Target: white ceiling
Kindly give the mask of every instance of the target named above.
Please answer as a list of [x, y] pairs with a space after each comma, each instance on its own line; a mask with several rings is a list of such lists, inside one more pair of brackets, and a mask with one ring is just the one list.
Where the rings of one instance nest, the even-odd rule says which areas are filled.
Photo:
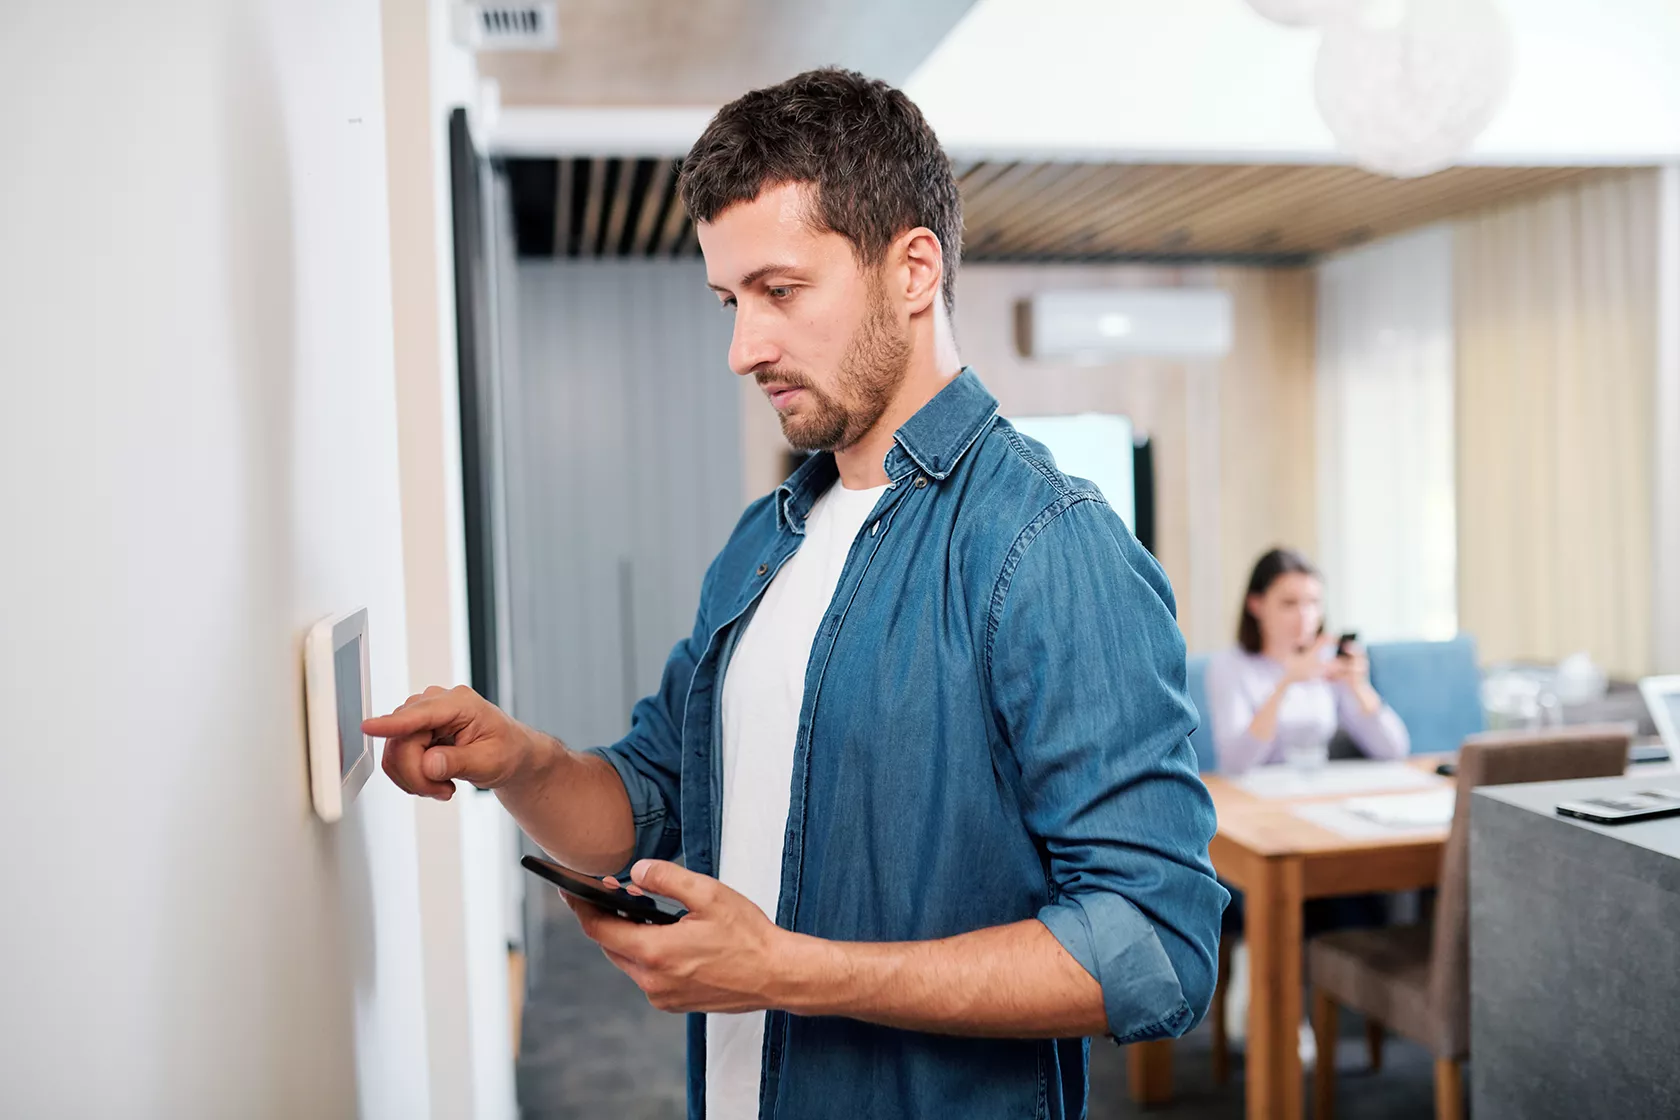
[[[715, 108], [739, 94], [812, 66], [835, 61], [904, 85], [955, 158], [1183, 163], [1344, 163], [1313, 103], [1314, 32], [1271, 25], [1238, 0], [652, 0], [560, 0], [561, 48], [552, 54], [481, 54], [480, 70], [500, 83], [503, 108], [490, 138], [497, 150], [533, 154], [681, 155]], [[1498, 0], [1516, 36], [1516, 73], [1507, 102], [1463, 163], [1512, 166], [1650, 164], [1680, 157], [1680, 0]]]
[[939, 42], [974, 0], [558, 0], [559, 48], [551, 52], [485, 52], [478, 57], [480, 73], [499, 82], [503, 105], [644, 106], [720, 105], [748, 91], [816, 66], [838, 63], [900, 85]]
[[[1240, 0], [980, 0], [904, 85], [954, 154], [1245, 162], [1339, 160], [1312, 98], [1315, 32], [1271, 25]], [[1516, 38], [1516, 72], [1508, 101], [1473, 150], [1469, 163], [1641, 163], [1680, 156], [1680, 0], [1499, 0]]]

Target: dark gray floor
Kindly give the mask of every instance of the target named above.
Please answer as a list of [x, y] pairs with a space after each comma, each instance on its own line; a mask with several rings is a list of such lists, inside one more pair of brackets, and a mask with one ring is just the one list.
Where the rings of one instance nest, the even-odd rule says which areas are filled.
[[651, 1009], [634, 983], [616, 969], [579, 930], [575, 918], [553, 890], [536, 891], [545, 910], [543, 944], [533, 957], [517, 1069], [518, 1095], [524, 1120], [599, 1120], [663, 1120], [685, 1116], [685, 1019]]
[[[519, 1096], [524, 1120], [578, 1120], [611, 1116], [616, 1120], [663, 1120], [684, 1115], [684, 1020], [652, 1010], [632, 983], [620, 973], [580, 934], [569, 911], [548, 892], [542, 892], [548, 911], [545, 940], [531, 978], [518, 1067]], [[1343, 1015], [1344, 1035], [1339, 1052], [1338, 1115], [1346, 1120], [1406, 1120], [1433, 1115], [1432, 1063], [1425, 1050], [1391, 1037], [1381, 1074], [1366, 1073], [1363, 1032], [1357, 1016]], [[1230, 1085], [1219, 1090], [1210, 1083], [1208, 1038], [1204, 1026], [1182, 1041], [1175, 1052], [1175, 1103], [1147, 1114], [1193, 1120], [1243, 1116], [1243, 1082], [1239, 1055]], [[1127, 1099], [1124, 1055], [1116, 1046], [1093, 1043], [1090, 1120], [1114, 1120], [1141, 1114]]]

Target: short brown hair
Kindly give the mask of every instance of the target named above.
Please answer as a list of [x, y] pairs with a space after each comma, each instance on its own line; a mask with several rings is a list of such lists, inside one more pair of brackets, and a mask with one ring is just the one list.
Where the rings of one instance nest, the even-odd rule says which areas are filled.
[[944, 265], [943, 296], [948, 312], [954, 307], [954, 281], [961, 254], [962, 207], [949, 160], [920, 111], [900, 90], [856, 72], [829, 68], [808, 71], [774, 86], [750, 92], [719, 111], [682, 163], [680, 186], [682, 200], [694, 222], [709, 222], [729, 206], [756, 198], [765, 188], [787, 183], [813, 183], [816, 199], [814, 221], [851, 241], [860, 263], [878, 264], [894, 237], [919, 226], [931, 229], [941, 245]]

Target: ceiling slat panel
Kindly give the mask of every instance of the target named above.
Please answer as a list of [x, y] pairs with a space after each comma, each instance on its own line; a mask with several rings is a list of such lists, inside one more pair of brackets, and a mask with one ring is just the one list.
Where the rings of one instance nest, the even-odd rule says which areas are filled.
[[1208, 168], [1171, 165], [1150, 168], [1143, 179], [1130, 189], [1110, 194], [1088, 209], [1077, 224], [1071, 223], [1048, 240], [1047, 251], [1070, 251], [1076, 246], [1102, 246], [1114, 240], [1113, 231], [1160, 201], [1192, 187], [1208, 173]]
[[[1395, 180], [1341, 165], [1169, 165], [984, 161], [958, 164], [965, 207], [964, 258], [970, 260], [1099, 260], [1135, 257], [1294, 262], [1519, 197], [1630, 170], [1574, 167], [1458, 167], [1419, 179]], [[554, 253], [594, 256], [605, 235], [604, 254], [690, 256], [699, 242], [675, 192], [676, 161], [659, 160], [639, 192], [635, 161], [625, 159], [614, 176], [606, 159], [575, 158], [550, 163], [510, 161], [507, 173], [518, 181], [528, 165], [541, 173], [541, 189], [514, 194], [533, 200], [520, 210], [525, 222], [554, 223]]]
[[[1522, 173], [1469, 181], [1448, 192], [1438, 192], [1418, 198], [1405, 197], [1392, 200], [1380, 210], [1368, 214], [1364, 224], [1374, 238], [1427, 224], [1450, 217], [1462, 216], [1489, 205], [1560, 187], [1582, 179], [1607, 173], [1597, 169], [1514, 169]], [[1340, 238], [1320, 220], [1302, 223], [1300, 234], [1303, 241], [1318, 245], [1323, 252], [1342, 247], [1349, 243], [1345, 235]]]
[[1056, 190], [1059, 184], [1072, 171], [1072, 164], [1041, 164], [1037, 165], [1023, 165], [1010, 175], [994, 180], [980, 196], [974, 199], [964, 198], [965, 230], [971, 225], [988, 230], [988, 236], [1001, 235], [1000, 223], [1012, 216], [1021, 214], [1038, 198]]
[[573, 192], [572, 161], [568, 159], [558, 159], [558, 167], [554, 224], [555, 228], [553, 255], [557, 257], [564, 257], [568, 251]]
[[1056, 200], [1042, 207], [1029, 206], [1007, 220], [1005, 231], [1010, 243], [1022, 249], [1056, 240], [1069, 240], [1069, 230], [1075, 238], [1088, 223], [1090, 214], [1108, 200], [1133, 190], [1147, 179], [1150, 169], [1134, 165], [1090, 165], [1086, 176], [1080, 184], [1068, 188]]
[[1401, 182], [1373, 176], [1333, 195], [1294, 220], [1289, 227], [1291, 239], [1315, 252], [1331, 250], [1368, 239], [1381, 229], [1394, 227], [1386, 218], [1399, 206], [1416, 205], [1437, 208], [1441, 205], [1456, 206], [1455, 200], [1479, 193], [1479, 189], [1500, 191], [1502, 176], [1485, 176], [1478, 180], [1488, 186], [1477, 188], [1477, 180], [1444, 172], [1438, 177]]
[[579, 244], [579, 256], [596, 256], [596, 239], [603, 208], [603, 192], [607, 160], [603, 158], [596, 158], [588, 161], [588, 183], [584, 209], [584, 215]]
[[1055, 183], [1054, 189], [1042, 192], [1012, 212], [1000, 216], [991, 225], [1003, 236], [1013, 240], [1024, 238], [1033, 231], [1067, 215], [1081, 213], [1080, 208], [1113, 188], [1114, 184], [1131, 169], [1097, 164], [1080, 164]]
[[632, 185], [635, 177], [636, 161], [632, 159], [623, 159], [621, 163], [618, 179], [607, 224], [603, 250], [606, 255], [616, 256], [628, 215]]
[[969, 191], [965, 196], [965, 212], [971, 205], [979, 215], [1006, 207], [1016, 188], [1023, 181], [1038, 173], [1046, 165], [1026, 163], [1010, 165], [1007, 169], [989, 178], [987, 182]]
[[966, 202], [969, 198], [978, 199], [989, 183], [1000, 176], [1007, 173], [1018, 164], [1008, 162], [979, 164], [964, 180], [959, 182], [959, 188]]
[[1180, 238], [1186, 243], [1194, 237], [1193, 228], [1202, 207], [1225, 204], [1240, 197], [1246, 185], [1277, 178], [1275, 170], [1267, 166], [1203, 168], [1197, 175], [1179, 183], [1178, 189], [1157, 194], [1145, 205], [1130, 209], [1119, 222], [1102, 226], [1095, 240], [1153, 246], [1157, 252], [1169, 248], [1170, 239]]
[[694, 223], [688, 219], [685, 213], [682, 224], [670, 249], [670, 256], [677, 257], [692, 255], [698, 248]]
[[657, 254], [666, 254], [674, 251], [676, 240], [683, 230], [683, 226], [687, 216], [680, 197], [673, 200], [665, 215], [662, 229], [656, 239], [652, 251]]
[[[672, 191], [677, 170], [677, 164], [675, 160], [663, 162], [657, 166], [639, 214], [631, 248], [633, 255], [646, 256], [652, 251], [652, 240], [656, 233], [662, 212], [661, 208], [667, 197]], [[672, 199], [672, 205], [680, 205], [680, 200]]]
[[1300, 252], [1288, 228], [1301, 214], [1314, 211], [1351, 185], [1361, 181], [1364, 173], [1352, 168], [1288, 168], [1276, 179], [1250, 189], [1197, 216], [1194, 240], [1209, 252], [1239, 252], [1263, 240], [1279, 247], [1265, 251]]

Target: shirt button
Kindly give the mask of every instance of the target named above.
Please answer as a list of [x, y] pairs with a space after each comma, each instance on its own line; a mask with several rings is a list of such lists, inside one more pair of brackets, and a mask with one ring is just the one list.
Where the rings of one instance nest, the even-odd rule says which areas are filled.
[[925, 488], [929, 482], [925, 476], [918, 476], [916, 479], [914, 484], [917, 489]]
[[757, 569], [757, 575], [761, 577], [767, 574], [768, 570], [768, 566], [765, 564], [760, 564]]

